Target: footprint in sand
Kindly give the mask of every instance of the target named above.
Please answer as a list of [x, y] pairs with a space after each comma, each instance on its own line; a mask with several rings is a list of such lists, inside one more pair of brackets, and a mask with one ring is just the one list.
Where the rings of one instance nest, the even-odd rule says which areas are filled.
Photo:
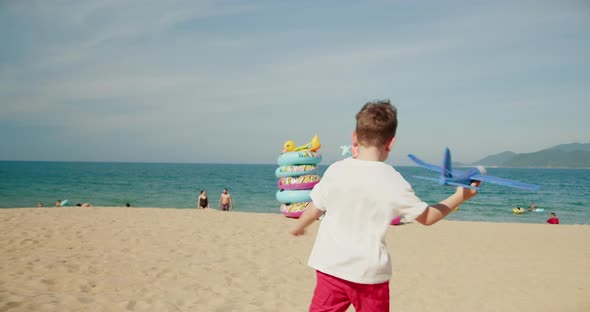
[[127, 305], [126, 308], [128, 310], [133, 311], [136, 305], [136, 301], [134, 300], [130, 300]]
[[79, 272], [80, 268], [80, 265], [76, 264], [67, 264], [66, 266], [69, 273], [72, 273]]
[[11, 309], [13, 309], [20, 306], [23, 303], [19, 302], [7, 302], [4, 306], [0, 311], [7, 311]]
[[18, 243], [22, 246], [29, 246], [33, 244], [32, 242], [33, 240], [29, 238], [23, 240]]
[[50, 279], [43, 279], [40, 281], [44, 284], [49, 285], [55, 285], [55, 281]]
[[94, 302], [94, 299], [86, 297], [79, 297], [77, 298], [80, 303], [87, 304]]
[[97, 285], [96, 282], [92, 281], [88, 281], [88, 282], [80, 286], [80, 291], [84, 293], [88, 293], [92, 291]]
[[88, 268], [88, 273], [92, 274], [96, 274], [100, 271], [93, 265], [89, 265]]

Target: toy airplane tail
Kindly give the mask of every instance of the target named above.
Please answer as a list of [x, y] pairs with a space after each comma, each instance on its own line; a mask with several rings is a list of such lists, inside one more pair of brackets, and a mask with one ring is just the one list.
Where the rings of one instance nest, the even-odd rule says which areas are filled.
[[451, 178], [453, 177], [452, 173], [451, 162], [451, 157], [449, 148], [447, 147], [445, 151], [445, 153], [443, 163], [443, 169], [441, 173], [441, 175], [445, 178]]

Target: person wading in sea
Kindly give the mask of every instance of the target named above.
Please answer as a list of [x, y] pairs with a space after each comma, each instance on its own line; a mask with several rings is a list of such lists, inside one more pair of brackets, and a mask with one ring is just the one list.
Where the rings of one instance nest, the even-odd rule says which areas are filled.
[[218, 204], [218, 208], [222, 209], [220, 210], [223, 211], [229, 211], [233, 209], [232, 197], [231, 196], [228, 192], [227, 188], [224, 188], [223, 192], [220, 197], [219, 203]]

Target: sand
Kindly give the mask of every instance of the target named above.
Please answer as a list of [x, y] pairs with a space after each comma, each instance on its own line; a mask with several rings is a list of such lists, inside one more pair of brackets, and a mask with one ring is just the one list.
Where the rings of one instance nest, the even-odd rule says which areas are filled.
[[[94, 207], [90, 208], [56, 208], [0, 209], [0, 311], [306, 311], [315, 285], [315, 273], [306, 264], [318, 225], [316, 221], [304, 237], [291, 237], [287, 232], [295, 221], [276, 214], [263, 214], [175, 209]], [[394, 265], [394, 275], [391, 282], [391, 311], [590, 311], [590, 226], [461, 222], [443, 221], [431, 227], [413, 224], [392, 227], [387, 238]]]

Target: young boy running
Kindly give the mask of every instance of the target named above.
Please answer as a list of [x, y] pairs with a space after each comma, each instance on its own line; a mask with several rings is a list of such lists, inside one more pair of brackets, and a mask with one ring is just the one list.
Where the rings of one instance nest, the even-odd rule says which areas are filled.
[[409, 221], [414, 220], [425, 225], [434, 224], [451, 213], [455, 207], [476, 195], [476, 191], [459, 187], [453, 195], [437, 204], [430, 206], [418, 198], [407, 181], [391, 166], [384, 163], [394, 144], [397, 125], [397, 110], [387, 101], [367, 102], [356, 116], [356, 129], [352, 134], [353, 145], [358, 148], [358, 155], [356, 159], [349, 158], [332, 164], [326, 171], [321, 181], [313, 188], [311, 195], [313, 200], [290, 233], [296, 236], [304, 234], [305, 228], [325, 213], [320, 225], [308, 263], [316, 272], [317, 282], [309, 311], [328, 311], [333, 312], [346, 311], [351, 303], [357, 311], [389, 311], [389, 281], [392, 273], [390, 256], [384, 238], [392, 219], [397, 216], [402, 216]]

